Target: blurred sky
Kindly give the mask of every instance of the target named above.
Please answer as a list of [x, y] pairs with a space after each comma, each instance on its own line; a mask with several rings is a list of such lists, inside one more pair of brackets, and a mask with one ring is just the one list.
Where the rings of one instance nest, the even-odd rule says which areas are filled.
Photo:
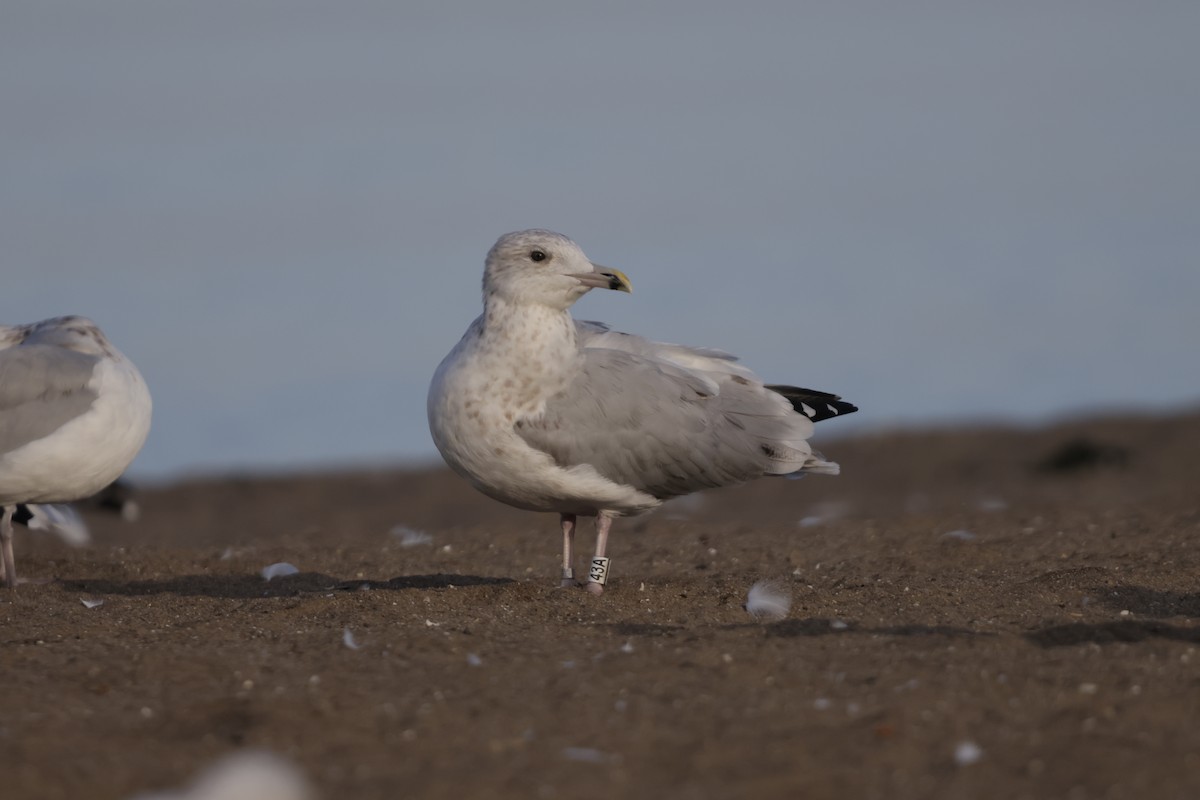
[[1031, 421], [1082, 410], [1175, 407], [1200, 401], [1200, 2], [808, 2], [333, 2], [0, 0], [0, 320], [13, 324], [71, 312], [92, 316], [143, 370], [156, 400], [154, 430], [133, 471], [148, 478], [195, 472], [437, 459], [425, 425], [425, 391], [432, 371], [478, 311], [482, 256], [501, 232], [545, 226], [573, 236], [593, 259], [628, 272], [636, 294], [591, 293], [576, 313], [657, 338], [736, 351], [765, 378], [838, 392], [862, 406], [859, 416], [821, 426], [839, 434], [863, 426], [995, 418]]

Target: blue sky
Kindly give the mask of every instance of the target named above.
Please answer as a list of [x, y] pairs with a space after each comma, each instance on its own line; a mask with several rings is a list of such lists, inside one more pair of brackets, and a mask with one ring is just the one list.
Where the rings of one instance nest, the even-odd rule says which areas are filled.
[[66, 2], [0, 2], [0, 234], [5, 258], [0, 320], [13, 324], [70, 312], [93, 316], [141, 367], [156, 399], [155, 428], [133, 471], [144, 476], [437, 459], [425, 425], [424, 394], [433, 369], [478, 311], [482, 255], [501, 232], [545, 226], [573, 236], [594, 260], [625, 270], [637, 288], [633, 296], [592, 293], [577, 314], [657, 338], [736, 351], [765, 378], [839, 392], [864, 409], [836, 430], [994, 418], [1027, 421], [1108, 408], [1164, 409], [1199, 403], [1200, 293], [1200, 6], [1193, 2], [841, 3], [470, 3]]

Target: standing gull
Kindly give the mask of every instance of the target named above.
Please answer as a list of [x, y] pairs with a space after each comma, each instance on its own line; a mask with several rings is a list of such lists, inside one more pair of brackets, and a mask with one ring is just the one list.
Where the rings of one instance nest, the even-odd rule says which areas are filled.
[[111, 345], [93, 321], [70, 315], [21, 326], [0, 326], [0, 507], [0, 549], [5, 583], [14, 588], [16, 584], [12, 521], [18, 505], [68, 502], [91, 496], [111, 483], [125, 470], [143, 445], [150, 426], [151, 400], [146, 384], [133, 364]]
[[568, 309], [591, 288], [632, 291], [624, 273], [591, 263], [572, 239], [547, 230], [527, 230], [503, 235], [487, 254], [483, 282], [484, 311], [436, 370], [427, 399], [432, 439], [449, 465], [484, 494], [522, 509], [560, 513], [563, 538], [562, 585], [574, 585], [572, 548], [577, 516], [596, 516], [597, 541], [585, 588], [600, 595], [607, 578], [606, 544], [613, 517], [644, 513], [670, 498], [705, 489], [736, 484], [766, 475], [837, 474], [839, 465], [825, 460], [808, 445], [814, 422], [858, 410], [835, 395], [788, 386], [768, 386], [725, 352], [655, 342], [615, 331], [595, 322], [574, 322]]

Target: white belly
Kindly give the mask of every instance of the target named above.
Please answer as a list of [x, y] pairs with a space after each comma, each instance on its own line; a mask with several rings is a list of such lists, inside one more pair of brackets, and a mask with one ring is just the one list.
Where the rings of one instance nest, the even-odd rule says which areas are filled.
[[486, 367], [477, 366], [475, 370], [443, 362], [431, 385], [427, 406], [431, 433], [438, 449], [450, 467], [473, 484], [479, 491], [504, 503], [528, 510], [593, 515], [603, 512], [617, 515], [641, 513], [660, 504], [658, 500], [629, 486], [614, 483], [586, 464], [562, 468], [548, 454], [533, 448], [516, 433], [513, 420], [536, 409], [540, 402], [527, 403], [517, 397], [506, 397], [503, 387], [504, 372], [491, 373]]

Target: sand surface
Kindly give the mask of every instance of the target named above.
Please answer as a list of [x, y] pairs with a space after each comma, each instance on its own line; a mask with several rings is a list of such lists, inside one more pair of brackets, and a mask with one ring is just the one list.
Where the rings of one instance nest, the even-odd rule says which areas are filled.
[[[559, 541], [555, 517], [520, 512], [487, 500], [447, 471], [385, 471], [193, 481], [142, 492], [140, 522], [91, 515], [95, 544], [75, 551], [46, 536], [19, 531], [16, 556], [23, 576], [50, 580], [0, 592], [0, 799], [106, 800], [184, 783], [221, 755], [244, 748], [265, 748], [296, 763], [323, 798], [1194, 798], [1200, 789], [1200, 413], [1163, 418], [1106, 418], [1031, 430], [990, 428], [885, 434], [817, 444], [844, 467], [842, 477], [765, 481], [676, 502], [650, 516], [617, 522], [610, 545], [612, 580], [603, 598], [557, 588]], [[749, 586], [773, 578], [792, 594], [791, 615], [775, 623], [752, 619], [742, 607]], [[258, 571], [283, 560], [301, 572], [266, 584]], [[415, 544], [400, 527], [431, 537]], [[590, 522], [579, 544], [590, 553]]]

